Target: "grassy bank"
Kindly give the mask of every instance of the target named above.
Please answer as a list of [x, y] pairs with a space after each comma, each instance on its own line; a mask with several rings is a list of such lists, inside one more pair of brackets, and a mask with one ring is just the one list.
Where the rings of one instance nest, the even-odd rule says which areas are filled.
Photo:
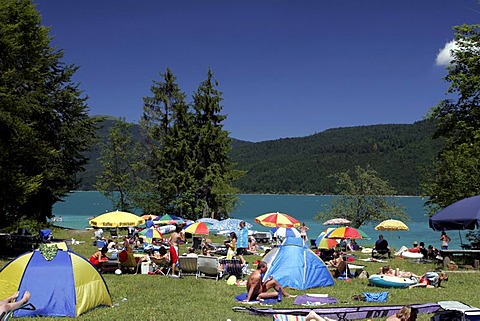
[[[107, 284], [114, 303], [114, 307], [99, 308], [88, 312], [80, 316], [77, 320], [233, 320], [271, 320], [270, 317], [253, 316], [246, 313], [233, 312], [232, 307], [242, 305], [234, 300], [234, 296], [246, 291], [245, 288], [227, 285], [225, 280], [217, 281], [209, 279], [195, 279], [192, 275], [177, 279], [156, 275], [126, 275], [104, 274], [104, 278]], [[476, 273], [449, 273], [449, 282], [444, 282], [442, 288], [436, 289], [388, 289], [389, 295], [388, 304], [396, 304], [403, 305], [417, 303], [437, 302], [443, 300], [456, 300], [475, 306], [479, 306], [480, 296], [477, 290], [480, 286], [480, 274]], [[353, 306], [363, 304], [351, 299], [353, 295], [365, 292], [379, 292], [385, 289], [371, 287], [367, 285], [368, 281], [364, 279], [354, 279], [350, 282], [340, 281], [335, 281], [335, 285], [331, 287], [310, 289], [305, 291], [301, 291], [286, 289], [291, 293], [299, 295], [307, 293], [325, 293], [338, 299], [340, 306]], [[87, 258], [96, 250], [91, 241], [92, 231], [66, 230], [55, 229], [54, 236], [59, 239], [74, 239], [86, 242], [72, 247], [73, 251]], [[437, 268], [432, 264], [417, 264], [401, 259], [392, 259], [388, 263], [393, 266], [419, 274]], [[355, 264], [366, 266], [366, 270], [373, 275], [383, 263], [376, 263], [356, 261]], [[282, 302], [274, 307], [285, 308], [293, 307], [293, 299], [285, 298]], [[72, 320], [69, 318], [32, 318], [42, 320]], [[260, 257], [247, 255], [246, 259], [251, 263]], [[430, 320], [431, 315], [420, 315], [418, 320]], [[11, 258], [1, 258], [0, 266], [4, 266]], [[214, 237], [213, 242], [219, 242], [224, 239]], [[186, 252], [185, 246], [181, 246], [180, 253]]]

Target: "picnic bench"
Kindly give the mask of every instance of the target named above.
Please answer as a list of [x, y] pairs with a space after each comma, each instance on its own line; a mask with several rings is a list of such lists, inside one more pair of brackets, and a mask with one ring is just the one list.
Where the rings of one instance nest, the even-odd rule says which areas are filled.
[[451, 249], [447, 250], [440, 250], [440, 254], [443, 259], [443, 264], [446, 268], [451, 261], [453, 261], [457, 264], [466, 265], [470, 265], [474, 268], [478, 268], [478, 263], [480, 259], [480, 250], [455, 249]]

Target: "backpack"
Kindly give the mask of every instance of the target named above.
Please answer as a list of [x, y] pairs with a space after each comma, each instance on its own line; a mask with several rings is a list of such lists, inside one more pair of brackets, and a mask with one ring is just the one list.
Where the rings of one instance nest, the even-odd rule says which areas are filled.
[[355, 277], [362, 279], [368, 279], [369, 277], [369, 273], [366, 271], [362, 269], [357, 269], [355, 272]]

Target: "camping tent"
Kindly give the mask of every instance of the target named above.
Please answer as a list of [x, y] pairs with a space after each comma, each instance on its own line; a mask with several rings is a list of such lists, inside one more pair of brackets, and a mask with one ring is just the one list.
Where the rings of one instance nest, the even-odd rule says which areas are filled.
[[[37, 310], [17, 310], [13, 315], [18, 317], [29, 316], [66, 316], [75, 317], [91, 309], [101, 305], [112, 306], [112, 301], [107, 287], [102, 277], [90, 262], [74, 252], [54, 249], [55, 250], [36, 250], [23, 254], [9, 262], [0, 272], [0, 298], [8, 297], [18, 290], [21, 297], [27, 289], [31, 294], [30, 302], [35, 306]], [[45, 254], [49, 252], [50, 256]]]
[[264, 277], [266, 280], [271, 274], [278, 281], [281, 286], [302, 290], [315, 287], [330, 286], [335, 283], [328, 269], [322, 260], [312, 251], [304, 245], [300, 238], [287, 238], [281, 245], [272, 249], [263, 259], [268, 264], [268, 269]]

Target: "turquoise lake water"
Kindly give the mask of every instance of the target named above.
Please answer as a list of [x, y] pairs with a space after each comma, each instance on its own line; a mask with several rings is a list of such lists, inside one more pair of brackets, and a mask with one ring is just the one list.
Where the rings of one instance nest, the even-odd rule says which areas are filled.
[[[245, 220], [253, 225], [253, 230], [268, 231], [269, 229], [254, 222], [254, 218], [264, 213], [277, 212], [286, 213], [305, 223], [310, 228], [308, 238], [316, 238], [320, 232], [327, 228], [320, 222], [316, 221], [312, 218], [336, 197], [334, 196], [284, 195], [249, 195], [239, 195], [239, 204], [229, 216]], [[366, 225], [361, 227], [371, 238], [371, 240], [360, 240], [359, 244], [370, 245], [377, 239], [379, 234], [383, 234], [392, 247], [398, 248], [403, 245], [410, 247], [413, 241], [423, 242], [427, 245], [431, 244], [436, 247], [440, 247], [440, 232], [435, 232], [428, 227], [428, 217], [423, 208], [425, 200], [420, 197], [396, 197], [397, 202], [404, 207], [411, 219], [405, 223], [409, 226], [409, 231], [375, 231], [373, 225]], [[87, 227], [89, 218], [99, 215], [105, 212], [114, 210], [110, 201], [98, 192], [91, 191], [87, 192], [75, 192], [70, 194], [61, 202], [54, 205], [53, 212], [57, 217], [61, 216], [64, 221], [55, 223], [61, 226], [78, 229], [83, 229]], [[449, 235], [452, 239], [450, 248], [460, 248], [460, 237], [458, 231], [450, 231]], [[463, 231], [461, 236], [465, 243], [465, 236]]]

